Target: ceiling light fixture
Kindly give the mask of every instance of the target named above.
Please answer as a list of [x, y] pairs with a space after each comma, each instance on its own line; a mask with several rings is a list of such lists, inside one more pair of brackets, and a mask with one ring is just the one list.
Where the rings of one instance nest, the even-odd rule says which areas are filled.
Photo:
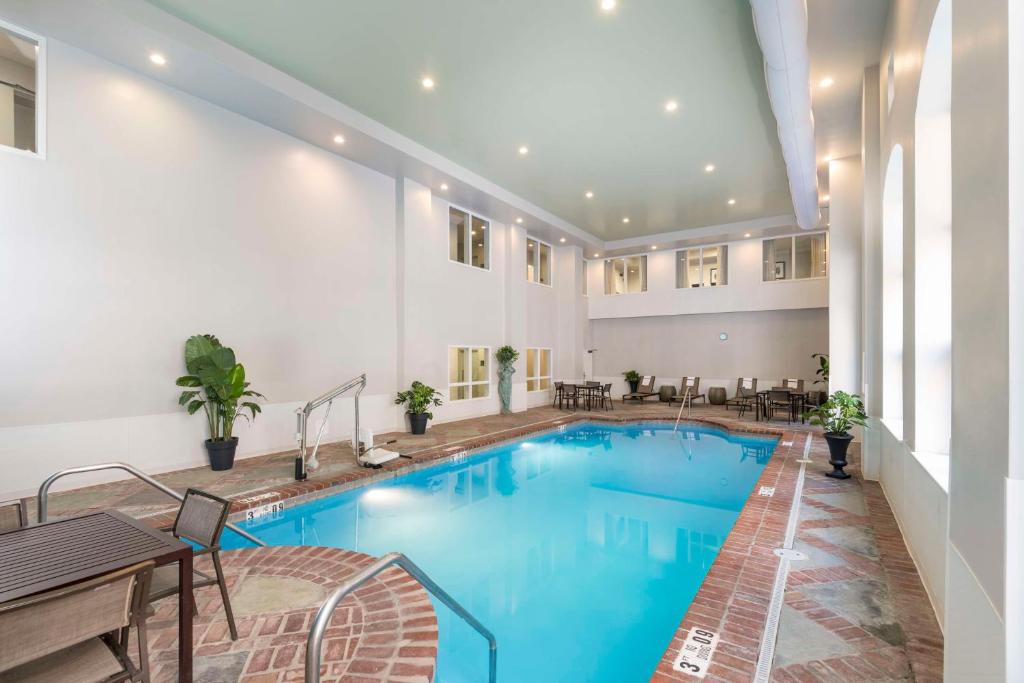
[[522, 224], [523, 223], [523, 219], [521, 217], [517, 217], [516, 219], [516, 223], [518, 224]]
[[730, 198], [727, 203], [728, 203], [728, 205], [732, 206], [736, 204], [736, 199], [732, 198]]
[[819, 81], [819, 86], [823, 88], [827, 88], [831, 87], [834, 83], [834, 78], [827, 76]]
[[651, 249], [653, 250], [657, 250], [658, 249], [657, 245], [652, 245]]
[[677, 111], [679, 106], [677, 100], [668, 100], [665, 105], [665, 110], [670, 113]]
[[155, 64], [163, 67], [166, 63], [166, 58], [161, 54], [156, 52], [152, 52], [149, 56], [150, 61]]
[[447, 184], [446, 183], [442, 183], [439, 188], [443, 191], [447, 191], [449, 188]]
[[611, 12], [616, 8], [617, 4], [617, 0], [601, 0], [600, 6], [603, 11], [607, 12]]
[[563, 237], [559, 239], [561, 243], [565, 243], [567, 238]]
[[433, 78], [428, 76], [421, 79], [421, 85], [424, 90], [432, 90], [435, 86], [435, 82]]
[[588, 199], [592, 199], [594, 196], [594, 192], [592, 191], [588, 191], [585, 193], [585, 197]]
[[337, 144], [343, 144], [345, 143], [345, 139], [342, 135], [338, 134], [333, 137], [333, 141]]
[[745, 233], [744, 236], [745, 238], [749, 238], [751, 237], [751, 233], [747, 232], [749, 233]]
[[714, 164], [707, 164], [704, 168], [704, 172], [709, 173], [714, 172], [716, 168]]
[[830, 194], [825, 194], [822, 198], [824, 202], [829, 202], [830, 200]]
[[596, 253], [593, 256], [593, 258], [599, 258], [600, 256], [600, 254]]
[[622, 221], [624, 224], [628, 224], [630, 222], [630, 218], [628, 217], [623, 217]]
[[523, 156], [527, 155], [529, 153], [529, 149], [526, 145], [521, 145], [518, 149], [518, 153]]

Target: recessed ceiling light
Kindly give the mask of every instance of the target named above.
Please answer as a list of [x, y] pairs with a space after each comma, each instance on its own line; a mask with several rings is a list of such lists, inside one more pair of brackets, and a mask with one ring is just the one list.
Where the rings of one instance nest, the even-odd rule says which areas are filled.
[[831, 87], [834, 83], [834, 79], [829, 76], [824, 78], [819, 81], [819, 87], [826, 88]]
[[447, 184], [446, 183], [442, 183], [439, 188], [443, 191], [447, 191], [449, 188]]
[[822, 198], [824, 202], [829, 202], [830, 200], [830, 194], [825, 194]]
[[529, 149], [526, 145], [521, 145], [518, 149], [519, 154], [524, 156], [528, 154], [529, 153]]
[[596, 253], [592, 256], [595, 258], [599, 258], [600, 256], [600, 254]]
[[623, 217], [622, 221], [624, 224], [628, 224], [630, 222], [630, 218], [628, 217]]
[[657, 250], [658, 249], [657, 245], [652, 245], [651, 249], [653, 250]]
[[617, 4], [617, 0], [601, 0], [600, 6], [603, 11], [608, 12], [612, 11], [616, 8]]
[[732, 198], [730, 198], [727, 203], [731, 206], [736, 204], [736, 199]]
[[704, 172], [709, 173], [714, 172], [716, 168], [714, 164], [707, 164], [704, 168]]
[[567, 238], [563, 237], [559, 239], [561, 243], [565, 243]]
[[154, 52], [149, 55], [150, 61], [155, 64], [161, 66], [166, 65], [166, 59], [163, 55], [159, 53]]
[[679, 106], [677, 100], [668, 100], [665, 105], [665, 110], [670, 113], [677, 111]]
[[345, 142], [345, 138], [341, 135], [339, 134], [334, 136], [333, 141], [337, 144], [344, 144]]
[[592, 199], [594, 196], [594, 192], [592, 191], [588, 191], [585, 193], [585, 197], [588, 199]]
[[421, 84], [422, 88], [426, 90], [430, 90], [434, 89], [435, 85], [435, 80], [431, 77], [428, 76], [421, 79]]
[[749, 238], [751, 237], [751, 233], [745, 233], [744, 236], [745, 238]]
[[518, 217], [515, 219], [517, 224], [521, 224], [523, 223], [523, 219], [520, 217]]

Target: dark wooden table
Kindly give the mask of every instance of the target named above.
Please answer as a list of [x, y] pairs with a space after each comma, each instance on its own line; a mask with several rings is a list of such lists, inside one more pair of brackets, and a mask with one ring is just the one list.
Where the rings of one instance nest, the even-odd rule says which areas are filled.
[[179, 562], [179, 578], [181, 589], [179, 596], [179, 681], [192, 681], [192, 570], [193, 550], [188, 544], [116, 511], [105, 511], [34, 525], [21, 529], [0, 533], [0, 604], [9, 601], [93, 578], [141, 562], [153, 560], [158, 566]]
[[768, 395], [773, 391], [788, 393], [790, 404], [790, 423], [794, 422], [799, 418], [802, 424], [804, 422], [803, 413], [800, 409], [807, 396], [807, 392], [797, 391], [793, 389], [776, 389], [762, 390], [757, 392], [757, 402], [755, 412], [755, 420], [760, 420], [763, 415], [764, 421], [771, 421], [767, 408]]

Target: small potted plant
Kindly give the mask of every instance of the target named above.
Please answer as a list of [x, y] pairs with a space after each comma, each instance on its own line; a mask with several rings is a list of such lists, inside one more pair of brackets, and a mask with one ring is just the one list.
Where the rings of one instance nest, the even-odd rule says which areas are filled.
[[398, 392], [394, 404], [406, 406], [406, 414], [408, 415], [412, 434], [421, 435], [425, 433], [428, 420], [433, 418], [430, 408], [442, 405], [441, 394], [431, 387], [415, 380], [408, 391]]
[[837, 479], [846, 479], [851, 476], [842, 470], [847, 465], [846, 454], [853, 436], [848, 433], [856, 425], [864, 426], [866, 418], [862, 399], [857, 395], [837, 390], [821, 405], [808, 411], [811, 424], [821, 426], [830, 451], [830, 463], [834, 469], [825, 475]]
[[185, 406], [190, 415], [203, 408], [207, 418], [210, 437], [205, 442], [212, 470], [217, 471], [228, 470], [232, 468], [239, 437], [232, 434], [234, 424], [239, 416], [252, 420], [262, 410], [256, 401], [264, 396], [249, 388], [243, 365], [237, 362], [233, 350], [223, 346], [215, 336], [207, 334], [190, 337], [186, 342], [184, 357], [186, 368], [190, 374], [177, 378], [176, 385], [187, 389], [179, 395], [179, 405]]
[[629, 370], [623, 373], [622, 373], [630, 388], [630, 392], [633, 393], [637, 392], [641, 379], [641, 375], [635, 370]]
[[495, 356], [499, 366], [499, 381], [498, 390], [501, 403], [501, 410], [502, 414], [510, 414], [511, 387], [512, 389], [511, 376], [515, 373], [514, 364], [519, 357], [519, 352], [509, 345], [506, 345], [499, 348], [496, 352]]

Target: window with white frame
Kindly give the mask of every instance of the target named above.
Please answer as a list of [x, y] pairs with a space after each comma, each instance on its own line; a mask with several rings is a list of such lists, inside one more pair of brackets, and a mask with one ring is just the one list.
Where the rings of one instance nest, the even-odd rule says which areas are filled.
[[483, 269], [489, 269], [490, 223], [486, 220], [454, 206], [449, 206], [449, 260]]
[[793, 280], [827, 277], [828, 237], [826, 232], [820, 232], [763, 240], [763, 281]]
[[551, 365], [551, 348], [528, 348], [526, 353], [527, 375], [527, 391], [543, 391], [550, 389], [552, 376]]
[[527, 237], [526, 272], [528, 281], [551, 286], [551, 258], [552, 249], [550, 245], [533, 238]]
[[448, 401], [454, 401], [488, 397], [490, 388], [489, 355], [489, 347], [472, 347], [450, 346], [449, 351], [449, 386]]
[[647, 292], [647, 255], [640, 255], [621, 258], [607, 259], [605, 263], [605, 294], [610, 295]]
[[725, 286], [728, 281], [728, 245], [713, 245], [676, 251], [676, 288], [683, 288]]
[[45, 81], [43, 72], [45, 64], [45, 44], [43, 39], [4, 23], [0, 20], [0, 146], [43, 156], [45, 129], [44, 113], [45, 107]]

